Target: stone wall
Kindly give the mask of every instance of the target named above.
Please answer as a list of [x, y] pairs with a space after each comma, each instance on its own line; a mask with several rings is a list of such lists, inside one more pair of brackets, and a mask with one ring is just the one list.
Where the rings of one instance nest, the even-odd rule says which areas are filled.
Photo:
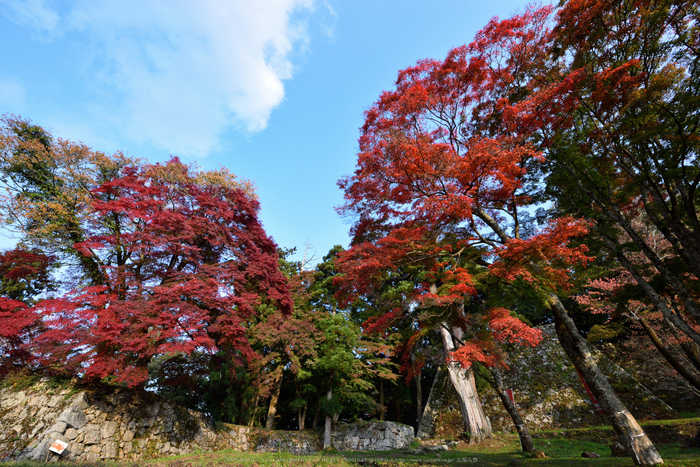
[[331, 445], [339, 451], [357, 451], [403, 449], [409, 448], [415, 439], [413, 427], [393, 422], [383, 421], [375, 421], [371, 422], [362, 422], [354, 424], [339, 424], [331, 435]]
[[[575, 369], [559, 344], [553, 325], [539, 327], [544, 333], [544, 341], [537, 348], [514, 348], [510, 353], [509, 370], [502, 372], [505, 388], [512, 388], [516, 405], [531, 429], [543, 429], [586, 426], [606, 424], [605, 420], [596, 410]], [[594, 357], [601, 369], [611, 381], [619, 397], [638, 420], [672, 417], [672, 409], [629, 374], [599, 351], [592, 349]], [[485, 387], [480, 393], [483, 404], [495, 430], [512, 431], [514, 427], [499, 398], [490, 387]]]
[[[131, 391], [124, 388], [102, 388], [98, 390], [81, 390], [69, 384], [60, 385], [48, 380], [24, 387], [7, 386], [0, 389], [0, 458], [10, 457], [57, 461], [59, 456], [48, 451], [55, 440], [67, 441], [69, 448], [59, 457], [82, 461], [113, 460], [135, 460], [190, 453], [196, 450], [213, 451], [224, 449], [261, 452], [289, 452], [297, 454], [309, 454], [321, 450], [320, 438], [316, 432], [275, 431], [224, 424], [214, 424], [201, 413], [174, 405], [153, 394]], [[359, 425], [342, 425], [333, 435], [333, 446], [339, 450], [381, 450], [407, 448], [413, 440], [413, 428], [389, 422], [375, 423], [366, 422]]]

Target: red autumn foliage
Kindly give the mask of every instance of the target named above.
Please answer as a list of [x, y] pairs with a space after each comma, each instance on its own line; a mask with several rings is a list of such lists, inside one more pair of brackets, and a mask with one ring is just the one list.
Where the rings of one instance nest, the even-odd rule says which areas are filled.
[[[586, 224], [571, 218], [549, 220], [540, 228], [527, 210], [535, 207], [544, 155], [529, 139], [549, 114], [544, 107], [562, 104], [550, 97], [518, 107], [512, 105], [525, 95], [536, 64], [545, 63], [552, 7], [530, 8], [524, 14], [502, 21], [492, 20], [469, 45], [453, 49], [443, 61], [425, 60], [399, 73], [395, 90], [385, 92], [367, 113], [359, 141], [360, 150], [355, 174], [339, 181], [347, 202], [338, 211], [354, 220], [352, 248], [342, 255], [339, 264], [344, 275], [343, 292], [347, 299], [375, 290], [389, 271], [415, 266], [426, 272], [409, 299], [445, 308], [477, 293], [471, 269], [475, 262], [489, 267], [491, 275], [511, 280], [519, 276], [539, 287], [555, 290], [567, 286], [570, 266], [588, 261], [583, 247], [571, 247], [568, 240], [586, 232]], [[523, 333], [522, 344], [538, 340], [520, 320], [499, 318], [491, 329], [496, 339]], [[479, 350], [466, 345], [462, 355], [491, 364], [493, 353], [482, 343]], [[376, 329], [395, 318], [393, 312], [372, 324]], [[440, 284], [437, 294], [430, 292], [430, 284]]]
[[41, 307], [47, 329], [37, 341], [37, 349], [48, 362], [89, 378], [109, 377], [132, 386], [143, 384], [147, 377], [147, 363], [156, 355], [179, 353], [228, 351], [237, 359], [251, 359], [255, 357], [245, 335], [244, 325], [262, 302], [270, 302], [288, 315], [292, 306], [285, 279], [278, 269], [275, 243], [266, 235], [257, 217], [258, 203], [240, 189], [211, 185], [198, 185], [187, 167], [174, 158], [166, 164], [125, 169], [120, 177], [104, 184], [94, 191], [95, 220], [86, 241], [75, 246], [81, 253], [97, 258], [102, 268], [105, 286], [82, 288], [62, 298], [42, 302]]
[[18, 248], [0, 253], [0, 323], [0, 375], [10, 370], [14, 367], [26, 367], [32, 363], [31, 355], [24, 347], [41, 328], [41, 318], [30, 306], [35, 296], [43, 291], [51, 288], [51, 280], [49, 271], [54, 258], [43, 254]]

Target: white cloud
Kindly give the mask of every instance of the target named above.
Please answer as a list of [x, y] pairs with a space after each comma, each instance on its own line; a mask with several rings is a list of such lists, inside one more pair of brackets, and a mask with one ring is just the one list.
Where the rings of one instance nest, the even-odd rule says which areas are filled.
[[54, 9], [47, 5], [44, 0], [25, 0], [21, 1], [15, 0], [0, 0], [0, 11], [11, 20], [16, 23], [25, 26], [29, 26], [41, 32], [51, 32], [55, 31], [59, 23], [59, 15]]
[[8, 17], [21, 24], [29, 25], [40, 30], [60, 30], [64, 37], [80, 37], [83, 56], [79, 58], [80, 68], [88, 76], [90, 101], [82, 103], [88, 117], [113, 128], [117, 135], [133, 141], [152, 144], [175, 154], [202, 156], [217, 148], [220, 134], [231, 128], [251, 132], [264, 130], [272, 111], [284, 98], [284, 80], [291, 78], [294, 71], [291, 55], [308, 41], [303, 23], [294, 21], [294, 13], [312, 10], [314, 0], [80, 0], [72, 4], [69, 12], [59, 12], [48, 7], [40, 0], [30, 0], [31, 8], [24, 10], [17, 5], [27, 3], [2, 1]]
[[323, 3], [329, 16], [329, 18], [324, 21], [322, 21], [320, 26], [322, 33], [330, 39], [335, 39], [335, 25], [337, 21], [338, 15], [331, 5], [329, 4], [327, 0], [323, 0]]

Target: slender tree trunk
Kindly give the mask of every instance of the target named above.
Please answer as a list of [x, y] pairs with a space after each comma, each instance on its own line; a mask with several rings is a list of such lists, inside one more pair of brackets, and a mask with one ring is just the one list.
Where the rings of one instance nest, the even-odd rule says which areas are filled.
[[677, 372], [697, 389], [700, 390], [700, 378], [688, 370], [669, 350], [663, 343], [652, 327], [649, 324], [644, 317], [638, 317], [637, 319], [652, 342], [659, 351], [668, 362]]
[[[325, 420], [325, 428], [324, 435], [323, 450], [331, 446], [331, 439], [332, 417], [327, 413]], [[329, 403], [332, 399], [332, 389], [329, 389], [326, 398]]]
[[700, 371], [700, 359], [698, 355], [697, 348], [697, 344], [694, 343], [680, 342], [680, 345], [689, 359], [697, 370]]
[[[415, 378], [416, 384], [416, 393], [417, 413], [416, 411], [417, 416], [416, 431], [417, 432], [420, 426], [423, 409], [422, 408], [422, 386], [421, 381], [422, 373], [422, 369], [419, 369], [418, 373]], [[412, 358], [415, 363], [415, 356], [416, 355], [412, 354]]]
[[[688, 343], [684, 341], [684, 337], [680, 335], [680, 334], [674, 325], [664, 316], [664, 319], [671, 332], [678, 341], [681, 347], [692, 364], [696, 370], [700, 371], [700, 357], [697, 350], [697, 344], [693, 342]], [[678, 312], [675, 306], [674, 311]]]
[[316, 429], [318, 427], [318, 423], [320, 418], [320, 404], [316, 411], [312, 422], [312, 429]]
[[275, 418], [277, 411], [277, 406], [281, 390], [283, 375], [281, 371], [279, 377], [273, 381], [273, 385], [271, 397], [266, 420], [266, 424], [265, 428], [270, 430], [274, 429], [274, 424]]
[[416, 434], [416, 438], [421, 439], [428, 439], [433, 435], [435, 422], [438, 414], [438, 399], [441, 394], [445, 392], [448, 376], [447, 371], [443, 366], [439, 366], [429, 392], [429, 396], [420, 418], [420, 423]]
[[555, 317], [556, 331], [563, 349], [586, 381], [590, 389], [611, 421], [621, 443], [626, 446], [635, 465], [651, 465], [664, 463], [662, 459], [652, 443], [635, 419], [618, 397], [607, 379], [600, 370], [592, 356], [585, 340], [580, 334], [557, 295], [550, 295], [549, 303]]
[[259, 400], [259, 395], [256, 395], [253, 406], [250, 420], [248, 425], [249, 427], [253, 427], [255, 422], [257, 409], [258, 404]]
[[521, 417], [518, 410], [505, 391], [500, 373], [496, 368], [490, 368], [489, 371], [493, 377], [493, 381], [489, 381], [499, 396], [505, 408], [512, 420], [519, 435], [522, 450], [526, 452], [534, 452], [535, 448], [531, 435], [527, 426]]
[[380, 403], [379, 410], [380, 420], [383, 421], [385, 420], [385, 416], [384, 385], [384, 380], [380, 378], [380, 385], [379, 390], [380, 400], [379, 405]]
[[[469, 433], [470, 439], [470, 444], [477, 443], [487, 438], [492, 438], [492, 430], [490, 422], [484, 412], [476, 390], [475, 379], [472, 371], [464, 369], [456, 362], [452, 361], [448, 357], [446, 362], [448, 373], [458, 396], [465, 431]], [[446, 354], [456, 349], [451, 333], [447, 328], [447, 323], [441, 323], [440, 330]], [[462, 330], [454, 327], [452, 331], [457, 338], [461, 338]]]
[[299, 431], [303, 431], [305, 428], [305, 422], [307, 414], [308, 404], [308, 394], [304, 399], [304, 406], [299, 408], [298, 409], [298, 421]]

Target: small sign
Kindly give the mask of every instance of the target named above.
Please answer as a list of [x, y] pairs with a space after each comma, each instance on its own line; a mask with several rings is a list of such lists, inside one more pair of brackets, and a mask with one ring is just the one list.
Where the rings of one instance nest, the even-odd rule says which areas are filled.
[[65, 442], [60, 440], [55, 440], [53, 444], [49, 447], [49, 451], [56, 453], [60, 455], [68, 446], [68, 443]]
[[592, 403], [597, 411], [602, 415], [604, 415], [604, 412], [602, 408], [598, 402], [595, 398], [592, 392], [587, 383], [578, 369], [576, 369], [577, 372], [584, 387], [590, 398]]
[[505, 392], [508, 396], [512, 404], [514, 405], [514, 399], [513, 390], [511, 389], [505, 389]]

